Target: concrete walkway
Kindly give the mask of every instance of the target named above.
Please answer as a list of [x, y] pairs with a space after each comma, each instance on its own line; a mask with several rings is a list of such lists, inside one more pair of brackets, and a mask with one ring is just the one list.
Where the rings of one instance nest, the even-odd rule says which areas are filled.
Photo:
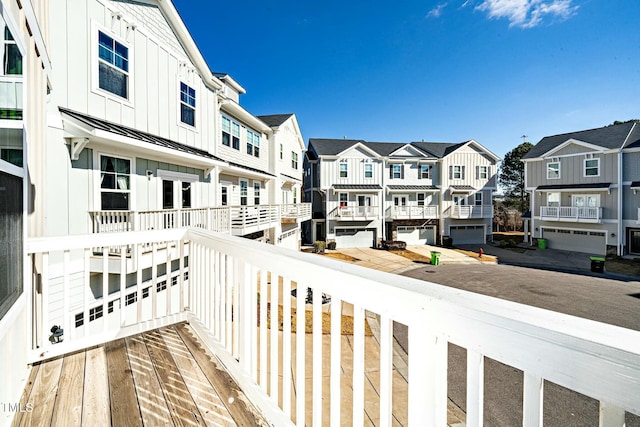
[[427, 245], [408, 245], [406, 249], [427, 257], [431, 257], [431, 252], [433, 251], [440, 252], [440, 264], [446, 265], [455, 264], [475, 264], [481, 262], [473, 258], [451, 249]]
[[350, 256], [357, 259], [357, 261], [349, 262], [352, 264], [391, 273], [399, 273], [418, 266], [414, 262], [404, 257], [392, 253], [388, 251], [369, 248], [346, 248], [342, 249], [338, 249], [337, 252]]

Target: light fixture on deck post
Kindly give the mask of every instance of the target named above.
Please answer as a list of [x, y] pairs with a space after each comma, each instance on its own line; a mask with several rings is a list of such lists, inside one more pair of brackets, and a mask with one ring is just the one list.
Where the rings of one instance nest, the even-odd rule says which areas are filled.
[[54, 325], [51, 329], [52, 334], [50, 338], [50, 341], [55, 344], [63, 341], [63, 330], [60, 326]]

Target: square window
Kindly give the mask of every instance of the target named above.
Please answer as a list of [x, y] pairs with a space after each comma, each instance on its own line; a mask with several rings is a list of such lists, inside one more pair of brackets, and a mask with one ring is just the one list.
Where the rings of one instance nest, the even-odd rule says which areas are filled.
[[550, 207], [559, 207], [560, 205], [560, 193], [558, 192], [555, 192], [551, 193], [547, 193], [547, 206]]
[[452, 174], [451, 178], [454, 179], [464, 179], [464, 177], [463, 166], [458, 165], [454, 165], [453, 167], [452, 165]]
[[99, 88], [126, 99], [128, 98], [129, 84], [129, 57], [128, 48], [103, 32], [99, 32], [98, 37], [98, 84]]
[[547, 179], [556, 179], [560, 178], [560, 162], [549, 162], [551, 163], [547, 163]]
[[488, 179], [488, 166], [478, 166], [478, 179]]
[[180, 98], [181, 118], [181, 122], [187, 124], [191, 126], [195, 126], [196, 91], [184, 83], [180, 82]]
[[98, 307], [91, 308], [89, 311], [89, 321], [93, 321], [103, 317], [103, 306], [96, 306]]
[[585, 177], [589, 177], [591, 176], [596, 177], [600, 175], [599, 170], [599, 159], [597, 158], [595, 159], [585, 159], [584, 164], [584, 175]]

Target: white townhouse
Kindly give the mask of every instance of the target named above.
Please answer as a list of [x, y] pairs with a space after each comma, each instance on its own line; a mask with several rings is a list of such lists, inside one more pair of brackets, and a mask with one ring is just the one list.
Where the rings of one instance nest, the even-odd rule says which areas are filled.
[[526, 189], [530, 194], [532, 238], [545, 239], [548, 247], [558, 249], [605, 255], [640, 254], [640, 152], [640, 125], [634, 121], [597, 128], [544, 137], [524, 156]]
[[28, 380], [28, 350], [31, 343], [32, 305], [34, 298], [33, 287], [29, 286], [32, 277], [26, 257], [26, 242], [28, 238], [41, 235], [44, 228], [45, 209], [48, 195], [40, 189], [44, 188], [46, 164], [45, 159], [46, 146], [45, 142], [47, 93], [51, 86], [52, 70], [48, 40], [48, 2], [32, 0], [15, 1], [1, 0], [0, 4], [1, 56], [3, 60], [0, 69], [0, 346], [0, 363], [3, 367], [0, 400], [4, 405], [0, 411], [0, 425], [8, 425], [16, 411], [7, 410], [8, 405], [18, 401]]
[[413, 244], [427, 244], [442, 243], [444, 236], [452, 239], [454, 244], [484, 243], [491, 234], [492, 195], [496, 188], [496, 164], [501, 159], [474, 140], [456, 144], [423, 142], [405, 143], [385, 143], [332, 139], [311, 139], [305, 161], [305, 198], [312, 203], [312, 220], [305, 231], [309, 241], [322, 240], [335, 240], [338, 247], [377, 246], [380, 240], [398, 240]]

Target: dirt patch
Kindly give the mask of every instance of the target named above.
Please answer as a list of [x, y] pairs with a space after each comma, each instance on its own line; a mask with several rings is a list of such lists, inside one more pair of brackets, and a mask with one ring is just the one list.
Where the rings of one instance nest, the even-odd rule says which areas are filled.
[[630, 276], [636, 276], [640, 277], [640, 258], [630, 259], [624, 259], [620, 258], [618, 259], [607, 259], [605, 262], [605, 267], [606, 271], [613, 273], [622, 274]]
[[524, 234], [523, 232], [519, 232], [515, 231], [517, 232], [494, 232], [493, 235], [493, 241], [495, 242], [499, 242], [503, 240], [512, 240], [517, 244], [523, 242], [524, 238]]
[[[352, 316], [342, 315], [341, 328], [342, 335], [353, 335], [354, 327], [354, 320]], [[331, 330], [331, 313], [326, 312], [322, 312], [322, 334], [330, 334]], [[313, 313], [309, 309], [305, 313], [305, 333], [309, 334], [312, 333], [313, 320], [312, 319]], [[294, 334], [297, 330], [297, 323], [296, 308], [291, 308], [291, 329]], [[279, 330], [283, 331], [283, 308], [280, 304], [278, 307], [278, 312]], [[365, 318], [364, 327], [365, 325], [364, 332], [365, 336], [374, 336]], [[267, 327], [271, 329], [270, 303], [267, 306]], [[258, 327], [260, 323], [260, 304], [258, 304]]]
[[413, 262], [420, 263], [430, 264], [431, 260], [430, 258], [409, 250], [388, 250], [392, 253], [403, 257], [412, 260]]
[[318, 255], [326, 256], [327, 257], [340, 260], [342, 261], [351, 262], [359, 261], [361, 260], [352, 256], [348, 255], [338, 252], [326, 252], [324, 253], [319, 253]]
[[481, 262], [492, 263], [497, 263], [499, 259], [495, 256], [483, 254], [480, 258], [478, 252], [471, 251], [459, 249], [454, 249], [456, 252], [461, 253], [468, 256], [478, 260]]

